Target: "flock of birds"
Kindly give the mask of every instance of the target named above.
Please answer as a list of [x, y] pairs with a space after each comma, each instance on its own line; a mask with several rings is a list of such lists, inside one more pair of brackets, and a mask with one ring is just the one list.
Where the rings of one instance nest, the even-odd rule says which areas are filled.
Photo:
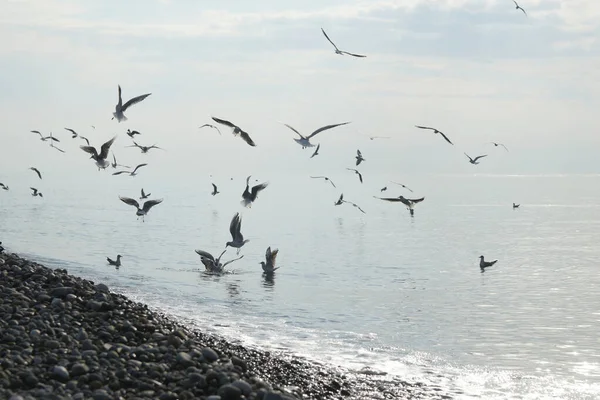
[[[91, 145], [89, 140], [72, 129], [63, 128], [72, 134], [71, 138], [85, 141], [86, 145], [81, 145], [80, 149], [89, 154], [99, 171], [110, 167], [114, 169], [120, 167], [125, 169], [114, 172], [113, 175], [122, 175], [135, 176], [147, 163], [138, 164], [135, 168], [117, 163], [114, 153], [112, 153], [112, 163], [109, 159], [109, 152], [117, 137], [116, 135], [101, 145], [99, 151]], [[243, 255], [223, 263], [221, 259], [229, 247], [236, 248], [238, 256], [241, 249], [249, 240], [245, 239], [241, 231], [242, 218], [237, 212], [231, 220], [229, 228], [232, 239], [225, 244], [225, 248], [217, 258], [203, 250], [195, 250], [208, 273], [223, 273], [227, 265], [244, 257]], [[122, 202], [135, 208], [137, 217], [143, 219], [153, 207], [163, 202], [163, 199], [148, 199], [151, 193], [146, 193], [142, 187], [140, 200], [145, 200], [142, 205], [134, 198], [118, 196]], [[349, 124], [350, 121], [322, 126], [306, 136], [288, 124], [282, 124], [299, 136], [293, 140], [304, 149], [316, 147], [310, 140], [320, 133], [338, 127]], [[148, 93], [133, 97], [123, 104], [121, 88], [118, 84], [118, 99], [112, 119], [116, 119], [119, 123], [128, 120], [124, 113], [132, 106], [141, 102], [152, 94]], [[250, 207], [257, 198], [259, 193], [269, 186], [267, 182], [250, 187], [250, 176], [248, 176], [241, 203], [246, 207]], [[215, 117], [211, 117], [215, 123], [232, 129], [232, 135], [239, 137], [250, 146], [255, 147], [256, 145], [249, 133], [230, 121]], [[264, 274], [271, 275], [277, 270], [276, 261], [279, 250], [268, 247], [265, 254], [265, 261], [260, 262]], [[423, 201], [425, 197], [415, 198], [407, 198], [401, 195], [397, 197], [373, 197], [388, 202], [404, 204], [412, 217], [414, 213], [414, 206]], [[50, 147], [64, 154], [66, 152], [57, 145], [61, 141], [51, 133], [46, 137], [39, 130], [31, 130], [44, 142], [49, 142]], [[163, 149], [155, 145], [145, 146], [138, 144], [135, 140], [135, 135], [142, 135], [138, 131], [128, 129], [126, 133], [132, 140], [132, 147], [139, 148], [143, 155], [154, 149]], [[323, 28], [321, 28], [322, 34], [334, 48], [335, 54], [363, 58], [368, 56], [342, 50], [332, 41]], [[434, 127], [415, 125], [418, 129], [431, 131], [439, 135], [450, 145], [455, 145], [445, 133]], [[350, 204], [361, 212], [366, 213], [359, 205], [345, 199], [342, 193], [334, 205]], [[498, 260], [488, 261], [481, 255], [479, 264], [482, 273], [487, 268], [493, 266]], [[484, 154], [473, 157], [464, 152], [470, 164], [476, 165], [488, 155]], [[118, 254], [115, 261], [107, 256], [107, 264], [120, 268], [122, 255]], [[357, 167], [367, 160], [358, 149], [355, 158]], [[30, 186], [31, 196], [43, 198], [43, 194], [39, 189]], [[309, 176], [314, 179], [322, 179], [336, 188], [335, 184], [328, 176]], [[356, 174], [360, 183], [363, 183], [363, 176], [357, 168], [345, 168]], [[207, 123], [198, 128], [212, 128], [222, 135], [218, 126]], [[38, 168], [30, 167], [40, 180], [42, 180], [42, 174]], [[508, 148], [503, 143], [491, 142], [496, 147], [501, 147], [508, 152]], [[319, 143], [309, 158], [319, 155], [320, 145]], [[404, 184], [391, 181], [412, 193], [413, 191]], [[0, 181], [0, 189], [8, 191], [10, 187]], [[216, 185], [212, 182], [214, 196], [220, 193]], [[513, 0], [517, 10], [521, 10], [527, 16], [526, 11]], [[370, 136], [371, 140], [390, 137]], [[513, 209], [519, 208], [520, 204], [513, 203]], [[381, 193], [387, 190], [387, 186], [380, 189]]]

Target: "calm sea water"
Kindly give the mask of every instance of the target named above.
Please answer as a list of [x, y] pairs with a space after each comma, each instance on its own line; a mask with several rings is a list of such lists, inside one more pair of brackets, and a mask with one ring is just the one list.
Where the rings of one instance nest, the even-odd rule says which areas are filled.
[[[53, 267], [66, 267], [70, 273], [107, 283], [112, 289], [188, 320], [202, 329], [248, 344], [289, 352], [354, 369], [366, 367], [441, 386], [458, 398], [588, 399], [600, 397], [600, 272], [600, 176], [556, 176], [426, 175], [410, 178], [416, 196], [426, 196], [412, 219], [403, 205], [386, 203], [371, 197], [394, 176], [369, 175], [370, 189], [364, 191], [352, 173], [330, 175], [339, 189], [308, 177], [311, 173], [267, 177], [270, 184], [251, 209], [243, 209], [239, 203], [245, 176], [214, 176], [222, 194], [210, 196], [212, 178], [156, 182], [148, 176], [114, 177], [90, 168], [93, 182], [79, 178], [44, 187], [44, 199], [30, 197], [27, 184], [0, 194], [0, 237], [11, 250]], [[228, 225], [236, 210], [243, 214], [242, 232], [251, 240], [242, 250], [243, 259], [230, 265], [230, 275], [206, 276], [194, 248], [219, 254], [229, 239]], [[138, 198], [141, 187], [166, 200], [152, 210], [144, 222], [137, 220], [133, 208], [118, 201], [117, 194]], [[278, 270], [273, 280], [263, 278], [260, 264], [268, 245], [280, 249]], [[368, 212], [365, 216], [349, 205], [333, 206], [343, 188], [346, 199], [357, 203]], [[480, 254], [499, 262], [482, 274], [477, 263]], [[104, 257], [118, 254], [124, 255], [119, 271], [107, 265]], [[388, 195], [408, 194], [388, 182]], [[235, 250], [229, 250], [224, 259], [235, 257]], [[513, 211], [512, 201], [523, 204]]]

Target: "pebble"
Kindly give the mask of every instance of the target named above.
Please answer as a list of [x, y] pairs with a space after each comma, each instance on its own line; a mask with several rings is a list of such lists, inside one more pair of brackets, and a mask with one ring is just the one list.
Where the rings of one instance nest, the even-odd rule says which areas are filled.
[[55, 366], [52, 368], [52, 372], [51, 374], [52, 378], [62, 382], [66, 382], [70, 379], [69, 373], [64, 366]]

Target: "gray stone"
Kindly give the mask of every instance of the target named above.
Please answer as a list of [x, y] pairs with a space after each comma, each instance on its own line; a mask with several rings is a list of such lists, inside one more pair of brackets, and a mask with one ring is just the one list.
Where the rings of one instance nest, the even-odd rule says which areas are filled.
[[219, 358], [218, 354], [212, 349], [208, 347], [202, 349], [202, 354], [205, 359], [211, 362], [217, 361]]
[[240, 400], [241, 398], [242, 391], [237, 387], [230, 384], [227, 384], [222, 386], [218, 389], [217, 393], [221, 398], [223, 400]]
[[72, 294], [75, 290], [71, 287], [59, 287], [52, 289], [50, 292], [50, 296], [55, 297], [65, 297], [69, 294]]
[[248, 368], [247, 366], [247, 362], [244, 360], [236, 356], [233, 356], [231, 359], [232, 364], [241, 368], [242, 371], [246, 372]]
[[232, 383], [232, 385], [238, 387], [247, 398], [252, 392], [252, 386], [248, 383], [243, 380], [237, 380]]
[[70, 377], [68, 372], [65, 367], [61, 366], [55, 365], [52, 370], [51, 373], [51, 377], [56, 380], [63, 382], [67, 382], [68, 381]]
[[100, 292], [108, 293], [109, 291], [109, 289], [107, 285], [101, 283], [94, 286], [95, 289]]
[[83, 375], [89, 372], [89, 368], [86, 364], [82, 363], [75, 363], [71, 368], [71, 372], [70, 372], [72, 376], [78, 376]]
[[114, 398], [113, 397], [109, 395], [107, 391], [102, 389], [98, 389], [93, 392], [92, 397], [95, 400], [111, 400]]
[[185, 367], [189, 367], [194, 365], [194, 362], [189, 354], [184, 352], [179, 352], [177, 355], [176, 359], [178, 363], [179, 363]]
[[284, 398], [281, 394], [273, 392], [268, 392], [264, 395], [263, 400], [284, 400]]
[[206, 398], [206, 400], [221, 400], [221, 396], [217, 395], [211, 395]]

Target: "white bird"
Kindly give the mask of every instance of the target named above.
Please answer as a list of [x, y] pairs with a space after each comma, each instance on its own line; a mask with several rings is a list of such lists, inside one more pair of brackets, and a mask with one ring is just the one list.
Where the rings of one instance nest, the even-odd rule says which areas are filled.
[[246, 182], [246, 186], [244, 191], [242, 195], [243, 199], [240, 203], [246, 207], [251, 207], [252, 203], [257, 199], [258, 194], [268, 186], [268, 183], [266, 182], [253, 186], [250, 191], [249, 185], [249, 181], [252, 176], [248, 176]]
[[111, 163], [111, 167], [114, 169], [118, 168], [116, 167], [119, 166], [125, 168], [131, 168], [130, 166], [122, 165], [123, 164], [118, 164], [115, 156], [113, 152], [112, 154], [113, 158], [113, 163]]
[[392, 183], [400, 186], [410, 191], [411, 192], [412, 192], [414, 191], [405, 185], [397, 182], [391, 181], [390, 182]]
[[221, 119], [215, 117], [211, 117], [214, 121], [221, 124], [229, 127], [233, 129], [232, 133], [233, 133], [234, 137], [239, 135], [248, 145], [255, 147], [256, 145], [254, 141], [251, 138], [248, 133], [243, 130], [238, 126], [234, 124], [229, 121]]
[[141, 195], [140, 200], [144, 200], [148, 198], [151, 194], [152, 193], [147, 193], [147, 195], [142, 187], [141, 191]]
[[317, 179], [324, 179], [324, 180], [329, 182], [335, 189], [336, 187], [336, 186], [333, 181], [329, 178], [325, 176], [310, 176], [310, 178]]
[[165, 150], [155, 145], [149, 146], [142, 146], [133, 141], [134, 145], [125, 147], [136, 147], [140, 149], [143, 154], [147, 153], [149, 150], [154, 149], [160, 149]]
[[72, 138], [77, 138], [78, 136], [77, 132], [72, 129], [68, 128], [63, 128], [66, 130], [72, 133]]
[[440, 134], [449, 144], [453, 145], [453, 144], [447, 136], [442, 132], [435, 128], [423, 126], [419, 126], [415, 125], [416, 127], [420, 129], [431, 130], [435, 133], [433, 134]]
[[362, 175], [358, 170], [350, 168], [345, 168], [348, 170], [352, 171], [359, 177], [360, 183], [363, 183], [363, 179]]
[[525, 10], [521, 7], [518, 4], [515, 0], [513, 0], [513, 1], [516, 6], [516, 8], [514, 9], [518, 10], [520, 9], [525, 15], [526, 17], [527, 15], [527, 14]]
[[324, 126], [316, 130], [306, 137], [299, 133], [296, 129], [289, 125], [284, 123], [284, 125], [293, 131], [300, 136], [300, 139], [294, 139], [297, 143], [301, 145], [303, 149], [307, 147], [314, 147], [314, 145], [310, 143], [310, 139], [319, 133], [326, 130], [334, 128], [338, 126], [349, 124], [351, 122], [346, 122], [330, 125]]
[[337, 54], [342, 55], [346, 54], [354, 57], [358, 57], [363, 58], [367, 56], [348, 52], [340, 50], [338, 48], [328, 36], [325, 32], [323, 28], [321, 28], [323, 34], [332, 45], [334, 46], [336, 55]]
[[209, 127], [214, 129], [218, 131], [217, 132], [221, 135], [221, 131], [215, 126], [211, 124], [204, 124], [198, 128], [200, 129], [204, 127]]
[[113, 118], [111, 119], [117, 118], [118, 122], [127, 121], [127, 117], [123, 114], [129, 107], [138, 103], [142, 101], [146, 98], [152, 94], [149, 93], [135, 97], [129, 100], [124, 104], [122, 103], [121, 88], [118, 84], [118, 102], [115, 108], [115, 112], [113, 112]]
[[262, 267], [264, 273], [268, 274], [272, 274], [273, 272], [279, 268], [280, 267], [275, 267], [276, 262], [276, 258], [278, 254], [279, 250], [275, 248], [272, 252], [270, 247], [268, 247], [265, 254], [266, 262], [265, 261], [261, 261], [260, 263]]
[[92, 155], [90, 158], [94, 159], [99, 170], [107, 168], [111, 164], [107, 159], [110, 148], [114, 141], [115, 141], [117, 136], [114, 136], [113, 138], [106, 142], [102, 145], [99, 155], [94, 147], [90, 146], [79, 146], [82, 150]]
[[479, 164], [478, 160], [482, 158], [488, 156], [486, 155], [481, 155], [474, 158], [474, 159], [469, 156], [468, 154], [464, 153], [469, 159], [469, 162], [474, 165]]
[[220, 255], [216, 260], [213, 255], [205, 251], [201, 250], [194, 250], [200, 257], [201, 262], [205, 267], [206, 272], [215, 273], [222, 273], [227, 265], [244, 257], [243, 255], [237, 258], [228, 261], [224, 263], [221, 263], [220, 260], [223, 255], [227, 250], [226, 248]]
[[241, 247], [250, 240], [244, 238], [241, 232], [241, 218], [239, 214], [240, 213], [236, 213], [232, 219], [230, 223], [230, 233], [232, 237], [232, 241], [228, 241], [226, 244], [226, 247], [230, 246], [238, 249], [236, 254], [239, 254]]
[[124, 173], [128, 173], [130, 175], [128, 176], [133, 176], [137, 175], [136, 171], [140, 168], [145, 166], [149, 164], [146, 163], [144, 163], [136, 166], [133, 170], [134, 171], [119, 171], [112, 174], [113, 175], [119, 175]]
[[508, 152], [508, 151], [507, 147], [503, 144], [502, 143], [490, 142], [490, 143], [494, 144], [495, 147], [501, 146], [505, 148], [504, 149]]
[[126, 204], [136, 207], [137, 211], [136, 210], [136, 214], [139, 218], [141, 216], [144, 222], [144, 218], [152, 207], [156, 205], [161, 203], [164, 199], [151, 200], [147, 200], [144, 204], [142, 208], [140, 208], [139, 203], [134, 199], [126, 197], [119, 196], [118, 198]]
[[39, 179], [42, 179], [42, 176], [40, 172], [37, 168], [33, 167], [28, 168], [33, 171], [38, 175]]
[[411, 216], [414, 216], [414, 205], [424, 200], [424, 197], [417, 199], [408, 199], [403, 196], [400, 196], [396, 198], [383, 198], [375, 196], [372, 196], [381, 200], [382, 200], [390, 202], [400, 202], [404, 204], [407, 208], [409, 211]]

